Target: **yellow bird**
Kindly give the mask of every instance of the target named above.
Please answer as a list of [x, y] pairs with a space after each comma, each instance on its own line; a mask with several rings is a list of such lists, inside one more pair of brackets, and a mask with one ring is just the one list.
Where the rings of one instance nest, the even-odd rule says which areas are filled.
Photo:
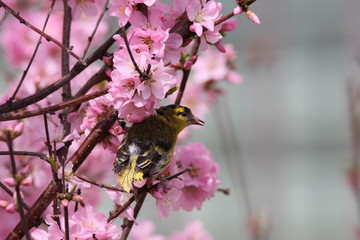
[[158, 109], [156, 115], [151, 115], [146, 118], [140, 123], [134, 123], [129, 129], [125, 135], [123, 140], [117, 152], [113, 170], [118, 174], [118, 182], [126, 192], [130, 192], [131, 187], [133, 182], [142, 180], [148, 178], [155, 179], [165, 170], [169, 163], [173, 154], [178, 135], [186, 126], [193, 125], [204, 125], [203, 121], [193, 115], [190, 109], [183, 106], [172, 104]]

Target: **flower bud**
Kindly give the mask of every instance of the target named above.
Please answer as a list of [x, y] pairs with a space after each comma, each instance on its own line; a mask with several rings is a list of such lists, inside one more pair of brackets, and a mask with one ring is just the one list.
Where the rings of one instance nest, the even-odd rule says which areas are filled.
[[63, 199], [62, 198], [61, 203], [64, 207], [68, 207], [69, 201], [68, 199]]
[[246, 12], [246, 16], [253, 22], [257, 24], [260, 24], [260, 20], [257, 15], [253, 12], [249, 10]]
[[224, 43], [220, 40], [215, 44], [215, 45], [218, 50], [223, 53], [226, 53], [226, 51]]
[[4, 208], [5, 209], [9, 204], [9, 202], [5, 200], [0, 200], [0, 208]]
[[183, 68], [186, 70], [190, 70], [193, 64], [193, 62], [189, 60], [186, 60], [183, 65]]
[[234, 15], [238, 15], [242, 12], [242, 8], [239, 6], [238, 6], [234, 8], [233, 11]]
[[13, 187], [16, 185], [16, 180], [14, 178], [10, 177], [8, 178], [3, 179], [3, 182], [8, 185], [8, 186]]
[[11, 203], [7, 205], [5, 209], [5, 211], [9, 213], [12, 213], [16, 212], [16, 205], [13, 203]]
[[72, 200], [76, 202], [80, 202], [84, 200], [84, 198], [80, 195], [74, 195], [72, 198]]
[[32, 184], [32, 180], [30, 178], [26, 178], [21, 181], [21, 185], [26, 186], [31, 186]]

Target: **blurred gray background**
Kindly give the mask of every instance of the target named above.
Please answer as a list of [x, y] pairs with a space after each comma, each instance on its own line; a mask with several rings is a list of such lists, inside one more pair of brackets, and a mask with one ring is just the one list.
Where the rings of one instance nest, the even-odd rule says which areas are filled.
[[[360, 51], [359, 31], [359, 1], [337, 1], [333, 0], [307, 1], [262, 1], [258, 0], [250, 7], [260, 18], [262, 23], [258, 26], [249, 21], [244, 15], [239, 16], [239, 25], [236, 31], [228, 34], [226, 41], [234, 43], [238, 51], [238, 69], [246, 81], [240, 86], [223, 85], [229, 93], [221, 102], [206, 118], [206, 126], [195, 134], [192, 140], [200, 140], [205, 142], [221, 165], [220, 177], [223, 182], [221, 187], [231, 189], [231, 196], [225, 196], [219, 192], [212, 200], [204, 203], [202, 211], [172, 213], [167, 220], [159, 220], [158, 231], [162, 233], [170, 233], [176, 225], [180, 229], [189, 219], [201, 219], [206, 227], [213, 235], [215, 239], [250, 239], [247, 234], [246, 213], [246, 198], [250, 199], [250, 203], [254, 211], [264, 212], [268, 216], [271, 227], [269, 239], [284, 240], [336, 240], [355, 239], [355, 229], [359, 224], [355, 202], [346, 180], [346, 171], [351, 159], [351, 148], [348, 107], [346, 90], [348, 81], [360, 81], [359, 67], [353, 57]], [[218, 112], [224, 113], [226, 106], [230, 109], [233, 123], [233, 132], [238, 140], [238, 148], [234, 148], [230, 136], [223, 134], [219, 135]], [[239, 173], [245, 178], [247, 188], [247, 198], [241, 188]], [[222, 1], [224, 5], [224, 14], [234, 6], [233, 1]], [[225, 159], [221, 148], [225, 149], [227, 154]], [[147, 215], [155, 214], [154, 210]]]
[[[225, 41], [234, 43], [238, 51], [238, 69], [246, 81], [238, 86], [224, 85], [228, 93], [221, 101], [206, 117], [206, 126], [194, 134], [191, 141], [203, 141], [212, 152], [214, 157], [221, 165], [220, 177], [222, 181], [221, 188], [231, 188], [230, 197], [219, 193], [212, 199], [204, 203], [202, 211], [184, 212], [173, 212], [168, 219], [157, 220], [153, 199], [148, 198], [139, 219], [150, 218], [158, 222], [157, 232], [167, 235], [175, 229], [182, 229], [189, 220], [200, 219], [208, 231], [217, 239], [248, 239], [246, 219], [247, 210], [246, 205], [247, 199], [255, 212], [259, 211], [267, 214], [271, 227], [269, 239], [284, 240], [333, 240], [354, 239], [354, 232], [359, 223], [356, 213], [356, 206], [346, 181], [345, 172], [351, 158], [351, 148], [346, 87], [348, 81], [360, 81], [360, 71], [354, 57], [360, 50], [359, 21], [358, 13], [360, 2], [355, 0], [349, 1], [322, 0], [316, 1], [289, 1], [285, 0], [269, 1], [258, 0], [250, 7], [260, 18], [262, 23], [258, 26], [251, 22], [243, 15], [238, 16], [239, 24], [237, 31], [229, 33]], [[235, 1], [224, 1], [224, 13], [231, 11]], [[219, 126], [219, 111], [227, 119], [231, 115], [231, 121], [222, 120], [223, 126]], [[103, 206], [104, 213], [108, 211], [112, 203], [108, 202]], [[245, 179], [247, 194], [243, 190], [240, 179]], [[232, 131], [220, 131], [223, 127]], [[234, 135], [238, 142], [234, 142]]]

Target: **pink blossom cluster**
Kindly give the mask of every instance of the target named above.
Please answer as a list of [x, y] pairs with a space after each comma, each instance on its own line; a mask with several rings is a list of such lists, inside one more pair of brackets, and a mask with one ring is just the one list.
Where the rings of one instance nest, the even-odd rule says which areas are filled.
[[[117, 28], [122, 27], [123, 32], [113, 36], [117, 49], [111, 50], [101, 60], [90, 65], [70, 82], [72, 95], [76, 94], [101, 67], [105, 63], [108, 80], [94, 85], [88, 93], [107, 88], [109, 93], [83, 103], [67, 115], [66, 121], [71, 125], [70, 134], [65, 134], [59, 112], [47, 115], [49, 143], [42, 116], [0, 122], [0, 151], [7, 151], [7, 131], [11, 135], [14, 151], [42, 153], [43, 159], [38, 156], [15, 154], [15, 161], [20, 181], [13, 177], [8, 155], [0, 155], [0, 161], [4, 163], [0, 169], [0, 179], [14, 194], [16, 184], [20, 185], [22, 198], [29, 207], [34, 203], [53, 177], [65, 178], [67, 189], [74, 191], [74, 197], [61, 202], [72, 210], [69, 218], [71, 239], [118, 239], [122, 229], [107, 221], [105, 215], [94, 211], [100, 200], [100, 189], [74, 175], [69, 159], [76, 151], [111, 105], [119, 111], [119, 120], [114, 124], [102, 143], [95, 147], [77, 173], [100, 182], [107, 182], [116, 177], [111, 174], [116, 151], [126, 130], [125, 125], [141, 121], [166, 102], [173, 101], [180, 85], [183, 71], [192, 70], [181, 104], [190, 107], [194, 114], [202, 118], [222, 91], [217, 83], [224, 80], [234, 84], [240, 83], [243, 79], [235, 72], [234, 63], [236, 56], [233, 46], [221, 42], [224, 35], [236, 28], [236, 18], [215, 24], [221, 17], [222, 4], [213, 0], [174, 0], [170, 5], [157, 0], [110, 0], [110, 5], [94, 36], [89, 52], [96, 46], [100, 45], [110, 33], [111, 19], [116, 19]], [[171, 211], [200, 209], [204, 201], [213, 196], [220, 182], [217, 176], [219, 167], [203, 144], [191, 143], [185, 146], [178, 146], [171, 164], [162, 175], [169, 177], [186, 170], [184, 174], [170, 180], [155, 181], [151, 194], [156, 198], [159, 217], [168, 217]], [[0, 46], [4, 53], [3, 60], [11, 70], [6, 77], [10, 89], [0, 97], [0, 104], [4, 104], [13, 94], [33, 54], [39, 35], [9, 15], [2, 23], [0, 31]], [[39, 50], [14, 100], [26, 98], [58, 81], [62, 77], [61, 64], [61, 49], [52, 42], [42, 39]], [[100, 15], [105, 8], [106, 0], [68, 0], [72, 16], [70, 40], [71, 51], [80, 56], [89, 56], [85, 51], [88, 40]], [[52, 1], [8, 1], [3, 1], [19, 13], [27, 21], [41, 30]], [[0, 218], [8, 219], [0, 225], [0, 239], [4, 238], [19, 220], [16, 195], [0, 190]], [[34, 229], [31, 233], [34, 239], [64, 239], [64, 217], [60, 215], [60, 224], [52, 218], [53, 208], [48, 208], [44, 215], [48, 227]], [[198, 232], [196, 239], [211, 239], [199, 224], [188, 225], [182, 233], [175, 233], [168, 238], [154, 235], [150, 227], [145, 225], [144, 229], [148, 229], [148, 237], [143, 237], [135, 230], [132, 234], [133, 239], [190, 239], [192, 232]], [[63, 1], [57, 1], [44, 32], [61, 42], [64, 16]], [[47, 97], [20, 110], [25, 111], [48, 107], [63, 102], [62, 91], [58, 90]], [[55, 151], [65, 146], [65, 143], [71, 143], [65, 161], [68, 165], [62, 166], [58, 156], [49, 156], [49, 148]], [[118, 206], [123, 205], [132, 195], [108, 191], [109, 198]], [[121, 216], [133, 220], [133, 211], [130, 206]], [[184, 30], [178, 26], [179, 18], [188, 22]], [[48, 162], [50, 157], [56, 162], [57, 169], [52, 168]], [[191, 54], [197, 43], [199, 38], [199, 53]], [[75, 212], [75, 202], [85, 204]], [[70, 70], [77, 61], [70, 56]], [[189, 133], [183, 132], [181, 139]], [[1, 17], [5, 14], [0, 8]]]
[[204, 201], [210, 199], [215, 193], [220, 182], [217, 176], [219, 169], [219, 165], [212, 159], [210, 151], [200, 142], [196, 142], [183, 146], [178, 146], [175, 151], [172, 161], [164, 174], [171, 176], [176, 174], [184, 170], [189, 170], [177, 178], [166, 181], [160, 182], [156, 188], [152, 191], [152, 195], [157, 199], [158, 217], [167, 217], [170, 213], [170, 209], [177, 210], [182, 209], [190, 211], [196, 208], [200, 210]]
[[148, 220], [143, 220], [145, 221], [140, 222], [136, 225], [135, 225], [133, 230], [130, 234], [130, 238], [133, 240], [211, 240], [212, 238], [209, 233], [205, 231], [202, 223], [198, 221], [192, 221], [186, 224], [185, 228], [181, 231], [175, 231], [168, 237], [163, 236], [155, 233], [155, 227], [154, 223]]

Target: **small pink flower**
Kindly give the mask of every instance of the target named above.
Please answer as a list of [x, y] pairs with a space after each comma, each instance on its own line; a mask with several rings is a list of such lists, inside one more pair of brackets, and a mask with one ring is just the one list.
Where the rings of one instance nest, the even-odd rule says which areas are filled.
[[163, 236], [155, 234], [155, 224], [152, 222], [148, 220], [147, 220], [139, 222], [137, 225], [134, 225], [131, 232], [130, 231], [130, 236], [132, 240], [163, 240], [167, 239]]
[[173, 233], [168, 239], [169, 240], [190, 240], [188, 239], [195, 240], [212, 240], [212, 238], [209, 233], [205, 231], [203, 225], [198, 221], [194, 221], [190, 222], [186, 225], [184, 230]]
[[[113, 200], [116, 207], [120, 207], [123, 205], [130, 199], [133, 194], [123, 192], [119, 192], [110, 190], [106, 190], [107, 195], [109, 196], [111, 200]], [[125, 217], [131, 220], [135, 221], [134, 215], [134, 211], [132, 207], [130, 205], [124, 212], [120, 214], [120, 217]]]
[[110, 0], [111, 7], [109, 11], [109, 15], [118, 17], [118, 21], [120, 26], [126, 26], [124, 25], [128, 22], [132, 15], [134, 11], [134, 7], [132, 3], [131, 4], [129, 0]]
[[96, 0], [69, 0], [68, 3], [72, 10], [72, 17], [76, 20], [80, 18], [81, 14], [83, 14], [88, 17], [91, 17], [96, 16], [97, 12], [98, 12]]
[[159, 183], [156, 189], [151, 192], [151, 194], [157, 199], [156, 206], [157, 204], [158, 216], [160, 218], [164, 218], [169, 216], [171, 208], [173, 203], [179, 200], [181, 195], [181, 190], [183, 186], [183, 184], [180, 180], [175, 178], [170, 181], [164, 181]]
[[182, 208], [189, 211], [195, 207], [199, 209], [201, 208], [202, 204], [206, 199], [210, 199], [214, 194], [220, 181], [217, 177], [217, 174], [219, 170], [219, 166], [212, 158], [210, 153], [202, 143], [196, 142], [198, 143], [191, 143], [186, 146], [181, 146], [177, 147], [172, 161], [181, 163], [179, 170], [190, 168], [189, 172], [185, 173], [180, 177], [184, 185], [180, 199], [172, 204], [174, 210]]
[[203, 32], [203, 27], [211, 31], [215, 30], [214, 29], [214, 21], [218, 18], [220, 10], [221, 10], [221, 4], [216, 2], [212, 0], [206, 2], [206, 4], [204, 0], [190, 0], [189, 3], [188, 7], [186, 9], [187, 15], [190, 21], [194, 23], [190, 26], [190, 30], [195, 32], [198, 36], [201, 36]]

